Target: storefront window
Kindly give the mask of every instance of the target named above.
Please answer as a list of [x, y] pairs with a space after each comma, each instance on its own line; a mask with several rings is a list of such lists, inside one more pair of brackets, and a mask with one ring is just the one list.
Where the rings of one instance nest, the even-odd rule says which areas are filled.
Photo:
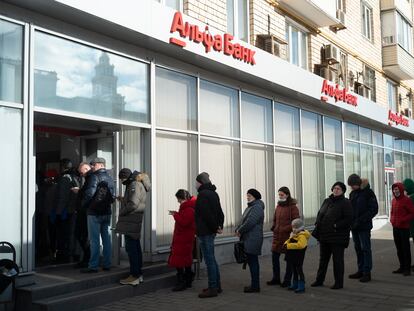
[[323, 154], [319, 153], [309, 152], [303, 152], [303, 189], [304, 193], [303, 206], [304, 204], [303, 213], [306, 224], [310, 225], [314, 224], [318, 212], [322, 203], [325, 198], [325, 179], [324, 158]]
[[359, 127], [360, 133], [360, 140], [361, 142], [370, 143], [371, 145], [372, 141], [371, 129], [366, 128], [362, 127]]
[[174, 221], [167, 211], [179, 209], [175, 198], [175, 194], [178, 189], [185, 189], [194, 195], [196, 192], [194, 185], [198, 170], [197, 165], [197, 136], [193, 135], [163, 132], [158, 132], [156, 136], [156, 145], [157, 151], [156, 155], [157, 173], [157, 227], [157, 246], [170, 245], [174, 226]]
[[395, 137], [394, 138], [394, 149], [397, 150], [401, 151], [402, 149], [402, 139]]
[[373, 179], [373, 151], [372, 146], [361, 144], [361, 178], [367, 178], [371, 183]]
[[402, 143], [402, 151], [406, 152], [410, 152], [410, 142], [407, 140], [403, 140]]
[[325, 155], [325, 163], [326, 179], [325, 186], [326, 192], [326, 196], [329, 196], [331, 193], [331, 188], [334, 183], [338, 181], [344, 181], [343, 161], [343, 157], [341, 156]]
[[206, 138], [202, 138], [200, 149], [200, 171], [209, 172], [212, 183], [216, 185], [218, 194], [219, 194], [222, 208], [225, 216], [224, 233], [228, 235], [234, 235], [235, 226], [240, 221], [242, 209], [241, 206], [241, 199], [240, 186], [241, 182], [240, 161], [240, 146], [238, 142]]
[[34, 81], [34, 100], [35, 106], [55, 109], [103, 117], [140, 122], [149, 122], [149, 97], [148, 68], [146, 64], [97, 49], [40, 32], [35, 32]]
[[358, 141], [359, 139], [359, 128], [357, 125], [350, 123], [345, 123], [345, 126], [346, 138], [349, 139]]
[[275, 114], [274, 118], [275, 122], [275, 127], [276, 143], [282, 145], [293, 146], [300, 147], [300, 128], [299, 113], [299, 109], [289, 106], [281, 104], [275, 103]]
[[383, 137], [381, 132], [373, 131], [372, 130], [373, 143], [374, 145], [383, 146]]
[[197, 95], [196, 91], [197, 87], [196, 78], [172, 71], [157, 67], [156, 70], [156, 98], [157, 126], [186, 130], [197, 130]]
[[317, 114], [306, 111], [302, 111], [302, 147], [311, 149], [316, 150], [323, 150], [322, 116]]
[[403, 176], [402, 180], [409, 178], [413, 178], [411, 174], [411, 165], [412, 167], [411, 159], [410, 155], [406, 153], [403, 153]]
[[359, 144], [357, 143], [347, 142], [346, 145], [346, 177], [354, 173], [360, 175], [361, 166], [360, 159], [360, 153]]
[[324, 117], [324, 143], [325, 151], [333, 152], [338, 153], [342, 153], [342, 125], [341, 121], [334, 119], [326, 117]]
[[242, 138], [248, 140], [260, 142], [269, 142], [269, 143], [273, 141], [272, 109], [272, 102], [267, 99], [246, 93], [242, 93], [241, 102], [242, 100]]
[[410, 152], [413, 153], [414, 153], [414, 141], [410, 141]]
[[22, 213], [22, 138], [22, 115], [21, 110], [3, 107], [0, 107], [0, 134], [0, 139], [3, 152], [0, 153], [0, 166], [1, 172], [8, 178], [2, 178], [0, 184], [2, 190], [2, 208], [3, 214], [0, 218], [1, 238], [2, 241], [7, 241], [13, 244], [16, 249], [17, 263], [21, 266], [21, 257], [22, 237], [21, 233]]
[[262, 195], [262, 199], [265, 204], [265, 231], [270, 229], [273, 218], [275, 203], [275, 199], [274, 192], [275, 194], [273, 175], [274, 177], [274, 164], [273, 147], [251, 144], [243, 144], [242, 154], [243, 166], [243, 185], [242, 190], [243, 204], [243, 208], [247, 207], [247, 203], [245, 194], [249, 188], [256, 188]]
[[378, 215], [386, 215], [385, 196], [385, 184], [384, 161], [384, 152], [383, 148], [373, 147], [373, 158], [374, 180], [370, 181], [372, 190], [373, 189], [375, 194], [376, 194], [379, 206], [379, 210]]
[[403, 160], [402, 153], [400, 152], [394, 152], [395, 166], [395, 180], [398, 181], [402, 182], [404, 177], [403, 174]]
[[12, 102], [17, 103], [22, 103], [22, 93], [23, 53], [23, 30], [22, 26], [12, 23], [0, 20], [0, 101]]
[[239, 110], [238, 91], [234, 89], [229, 88], [213, 83], [201, 80], [200, 87], [200, 122], [201, 132], [231, 137], [239, 137]]
[[384, 161], [385, 167], [390, 168], [394, 168], [394, 152], [392, 150], [388, 149], [384, 149]]
[[384, 147], [393, 149], [394, 147], [393, 141], [393, 137], [389, 135], [385, 134], [383, 135], [384, 143]]

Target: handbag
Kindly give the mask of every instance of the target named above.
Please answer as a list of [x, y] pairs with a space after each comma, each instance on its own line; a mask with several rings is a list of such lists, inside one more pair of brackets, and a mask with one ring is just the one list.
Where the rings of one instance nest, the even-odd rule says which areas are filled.
[[237, 241], [234, 245], [234, 256], [236, 260], [237, 263], [242, 264], [243, 264], [243, 269], [245, 269], [245, 266], [247, 262], [247, 256], [244, 249], [244, 243], [241, 241]]

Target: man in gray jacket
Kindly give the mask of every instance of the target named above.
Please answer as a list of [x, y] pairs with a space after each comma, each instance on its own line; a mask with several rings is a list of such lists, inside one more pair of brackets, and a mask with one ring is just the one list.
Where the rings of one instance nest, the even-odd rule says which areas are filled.
[[118, 221], [116, 228], [116, 232], [125, 235], [125, 246], [128, 254], [130, 265], [130, 275], [128, 278], [120, 280], [121, 285], [137, 285], [143, 281], [142, 270], [142, 251], [140, 241], [142, 225], [146, 201], [147, 192], [151, 190], [151, 184], [149, 178], [146, 174], [135, 171], [132, 173], [130, 169], [124, 167], [119, 173], [119, 179], [121, 180], [122, 184], [126, 186], [124, 196], [124, 197], [117, 197], [121, 204]]

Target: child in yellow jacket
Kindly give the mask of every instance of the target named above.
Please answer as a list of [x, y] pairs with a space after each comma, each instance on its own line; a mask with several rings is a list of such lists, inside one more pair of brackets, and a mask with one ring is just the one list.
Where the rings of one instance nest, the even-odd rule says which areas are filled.
[[293, 273], [293, 281], [292, 285], [287, 289], [294, 290], [295, 293], [303, 293], [305, 290], [305, 280], [303, 270], [303, 265], [305, 254], [310, 236], [309, 231], [305, 230], [303, 221], [299, 218], [292, 220], [292, 231], [288, 240], [283, 244], [286, 248], [286, 258], [287, 264], [291, 266]]

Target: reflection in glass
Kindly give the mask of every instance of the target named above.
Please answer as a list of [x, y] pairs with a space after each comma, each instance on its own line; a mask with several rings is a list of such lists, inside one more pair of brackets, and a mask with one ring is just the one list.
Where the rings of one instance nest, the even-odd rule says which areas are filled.
[[384, 143], [384, 147], [389, 148], [394, 148], [393, 143], [393, 137], [389, 135], [385, 134], [383, 135]]
[[80, 44], [40, 32], [35, 32], [35, 42], [34, 101], [36, 106], [51, 108], [67, 111], [131, 121], [142, 122], [148, 122], [149, 99], [148, 76], [148, 65], [123, 57], [122, 57]]
[[346, 137], [348, 139], [357, 140], [358, 142], [359, 138], [359, 135], [358, 126], [354, 124], [350, 123], [345, 123], [345, 127]]
[[277, 144], [289, 146], [300, 146], [300, 131], [299, 114], [299, 110], [293, 107], [281, 104], [275, 103], [275, 114], [274, 118], [275, 122], [275, 139]]
[[392, 168], [394, 168], [394, 152], [392, 150], [388, 149], [384, 149], [384, 161], [385, 167]]
[[381, 132], [373, 131], [372, 132], [373, 140], [373, 144], [380, 146], [383, 146], [383, 136]]
[[23, 51], [23, 31], [22, 26], [12, 23], [0, 20], [0, 101], [5, 101], [9, 102], [22, 103], [22, 81], [23, 63], [22, 59]]
[[372, 143], [371, 129], [366, 128], [362, 127], [360, 127], [360, 141], [363, 142], [368, 143]]

